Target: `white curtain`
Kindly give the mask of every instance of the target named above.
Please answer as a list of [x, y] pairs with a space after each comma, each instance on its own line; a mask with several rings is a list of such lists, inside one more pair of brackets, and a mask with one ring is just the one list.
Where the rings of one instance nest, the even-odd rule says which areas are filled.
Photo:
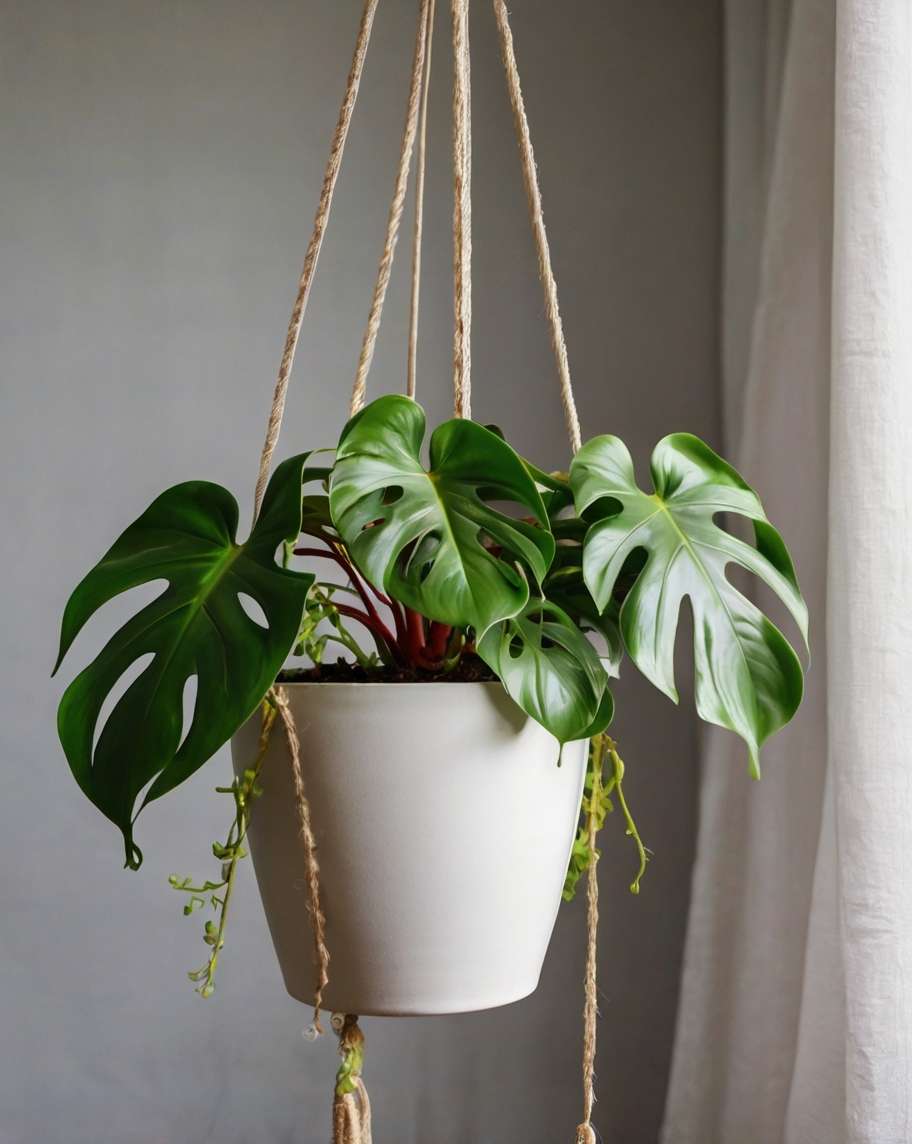
[[723, 361], [729, 446], [793, 549], [812, 615], [812, 661], [804, 707], [792, 725], [765, 748], [763, 782], [750, 784], [740, 746], [722, 733], [707, 735], [701, 797], [701, 821], [664, 1144], [904, 1144], [912, 1141], [912, 297], [912, 6], [908, 0], [792, 0], [728, 0], [726, 9], [727, 151]]

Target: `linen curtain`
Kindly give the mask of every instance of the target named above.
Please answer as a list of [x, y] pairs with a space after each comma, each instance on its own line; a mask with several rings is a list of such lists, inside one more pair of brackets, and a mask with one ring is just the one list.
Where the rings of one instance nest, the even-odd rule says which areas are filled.
[[912, 1138], [912, 533], [912, 13], [908, 0], [728, 0], [726, 10], [726, 207], [723, 279], [723, 371], [727, 443], [791, 546], [812, 615], [812, 661], [804, 706], [794, 723], [765, 748], [761, 784], [749, 783], [742, 750], [732, 737], [712, 731], [705, 740], [698, 842], [673, 1064], [662, 1139], [668, 1144], [898, 1144]]

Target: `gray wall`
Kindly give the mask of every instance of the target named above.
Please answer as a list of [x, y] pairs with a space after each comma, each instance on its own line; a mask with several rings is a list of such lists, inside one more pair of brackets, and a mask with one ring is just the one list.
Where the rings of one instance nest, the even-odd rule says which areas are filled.
[[[0, 974], [0, 1139], [4, 1144], [325, 1141], [334, 1045], [303, 1043], [307, 1012], [284, 996], [249, 869], [244, 873], [216, 999], [200, 1001], [183, 974], [204, 957], [197, 919], [185, 921], [166, 874], [209, 870], [208, 844], [225, 829], [225, 803], [211, 788], [228, 774], [225, 754], [146, 816], [141, 832], [148, 859], [139, 875], [121, 871], [117, 833], [78, 794], [54, 737], [54, 709], [63, 684], [47, 680], [66, 593], [117, 533], [167, 483], [202, 475], [239, 491], [246, 516], [273, 376], [355, 33], [357, 1], [7, 0], [0, 4], [0, 224], [3, 421], [4, 612]], [[684, 426], [716, 440], [720, 14], [715, 3], [521, 0], [513, 15], [585, 431], [621, 433], [643, 463], [659, 435]], [[604, 843], [598, 1126], [608, 1140], [655, 1141], [667, 1074], [694, 826], [695, 732], [692, 717], [651, 693], [631, 668], [618, 688], [617, 732], [629, 763], [629, 794], [655, 858], [639, 900], [626, 893], [634, 857], [613, 820]], [[582, 901], [563, 910], [538, 995], [493, 1013], [422, 1021], [368, 1021], [368, 1076], [376, 1107], [378, 1142], [541, 1144], [571, 1137], [578, 1115], [578, 1070], [584, 911]], [[475, 416], [502, 423], [516, 445], [550, 467], [567, 457], [489, 5], [475, 4]], [[286, 452], [332, 442], [343, 418], [382, 233], [404, 106], [414, 4], [387, 0], [382, 7], [298, 363], [282, 447]], [[448, 126], [449, 64], [440, 34], [434, 80], [420, 389], [435, 417], [448, 410], [450, 314]], [[406, 318], [406, 258], [397, 266], [371, 384], [374, 393], [402, 385]], [[89, 654], [104, 623], [80, 641]]]

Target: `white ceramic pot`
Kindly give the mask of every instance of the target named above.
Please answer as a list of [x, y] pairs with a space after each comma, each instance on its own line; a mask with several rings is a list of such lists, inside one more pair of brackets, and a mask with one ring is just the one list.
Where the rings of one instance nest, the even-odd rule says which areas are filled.
[[[368, 1015], [418, 1015], [477, 1010], [513, 1002], [534, 992], [555, 921], [576, 826], [586, 766], [586, 742], [566, 744], [558, 767], [558, 741], [518, 709], [498, 683], [307, 683], [286, 685], [302, 744], [305, 779], [317, 841], [330, 961], [325, 1009]], [[313, 953], [290, 761], [278, 722], [262, 770], [263, 793], [251, 815], [250, 844], [261, 895], [286, 986], [292, 996], [306, 1003], [313, 998]], [[259, 725], [258, 714], [233, 737], [232, 752], [238, 773], [254, 759]]]

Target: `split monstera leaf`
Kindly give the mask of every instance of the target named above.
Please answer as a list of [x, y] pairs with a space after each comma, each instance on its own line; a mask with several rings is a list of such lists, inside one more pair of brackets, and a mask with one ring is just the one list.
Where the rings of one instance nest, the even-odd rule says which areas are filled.
[[[164, 492], [122, 535], [75, 589], [64, 612], [57, 668], [84, 625], [103, 604], [129, 589], [164, 579], [167, 588], [126, 623], [66, 689], [58, 711], [58, 732], [72, 771], [84, 794], [123, 831], [127, 865], [137, 869], [143, 856], [133, 840], [136, 801], [145, 789], [141, 807], [165, 794], [200, 768], [253, 712], [273, 682], [295, 638], [313, 576], [279, 567], [274, 559], [277, 546], [299, 535], [304, 456], [285, 461], [272, 476], [256, 526], [245, 543], [237, 544], [238, 505], [225, 488], [206, 482], [187, 482]], [[118, 699], [99, 730], [102, 707], [124, 674], [148, 656], [152, 657]], [[183, 701], [186, 685], [196, 678], [195, 704], [188, 729], [184, 735]], [[261, 607], [267, 626], [251, 618], [241, 602], [245, 595]]]
[[[735, 471], [697, 437], [676, 433], [660, 441], [650, 463], [655, 492], [645, 493], [636, 484], [632, 460], [626, 446], [615, 436], [602, 436], [588, 442], [573, 461], [570, 479], [579, 513], [606, 499], [617, 509], [588, 528], [583, 545], [583, 577], [598, 611], [608, 608], [625, 563], [642, 549], [647, 556], [619, 610], [620, 628], [627, 653], [655, 686], [677, 702], [673, 668], [675, 640], [682, 600], [687, 596], [693, 611], [696, 706], [703, 720], [734, 730], [747, 742], [752, 772], [759, 776], [759, 750], [762, 742], [792, 718], [802, 697], [803, 679], [800, 659], [777, 627], [726, 578], [727, 565], [738, 564], [764, 581], [787, 607], [807, 643], [808, 617], [790, 558], [781, 537], [767, 521], [758, 497]], [[756, 549], [739, 540], [714, 523], [719, 513], [736, 513], [753, 521]]]
[[[677, 700], [672, 664], [681, 606], [686, 596], [693, 611], [697, 709], [702, 717], [742, 735], [755, 773], [761, 743], [792, 716], [801, 698], [802, 670], [797, 654], [772, 622], [727, 579], [726, 568], [734, 563], [757, 575], [781, 598], [806, 641], [807, 614], [784, 543], [764, 516], [759, 499], [737, 473], [697, 438], [677, 433], [658, 444], [652, 459], [653, 492], [639, 489], [627, 449], [616, 437], [596, 437], [581, 449], [567, 475], [545, 473], [522, 459], [497, 431], [456, 418], [431, 433], [426, 466], [422, 459], [426, 426], [422, 408], [405, 397], [387, 396], [366, 407], [343, 429], [333, 464], [308, 468], [308, 453], [291, 459], [275, 470], [258, 520], [246, 542], [237, 542], [238, 505], [225, 489], [201, 481], [178, 485], [162, 494], [125, 532], [73, 592], [64, 615], [58, 665], [87, 621], [108, 600], [139, 585], [165, 581], [164, 591], [123, 625], [67, 689], [59, 706], [59, 733], [72, 770], [83, 791], [124, 833], [128, 866], [140, 864], [132, 829], [138, 811], [191, 775], [236, 731], [263, 699], [298, 638], [305, 610], [322, 584], [276, 559], [302, 534], [318, 537], [350, 573], [353, 587], [385, 599], [397, 622], [407, 615], [459, 635], [456, 647], [472, 650], [495, 672], [518, 705], [563, 742], [598, 734], [614, 714], [608, 683], [626, 653], [659, 689]], [[715, 521], [720, 513], [738, 513], [753, 522], [756, 548], [737, 539]], [[192, 714], [184, 720], [184, 698], [189, 680], [197, 680]], [[304, 485], [317, 481], [323, 489], [305, 496]]]
[[[438, 427], [429, 442], [430, 467], [426, 470], [420, 459], [426, 419], [420, 405], [406, 398], [392, 396], [378, 399], [350, 420], [341, 437], [330, 482], [330, 508], [338, 529], [359, 569], [396, 599], [435, 620], [485, 633], [497, 621], [519, 614], [530, 597], [529, 579], [540, 585], [553, 558], [555, 545], [539, 490], [520, 458], [504, 440], [472, 421], [453, 419]], [[492, 502], [512, 501], [534, 519], [529, 522], [499, 511]]]

